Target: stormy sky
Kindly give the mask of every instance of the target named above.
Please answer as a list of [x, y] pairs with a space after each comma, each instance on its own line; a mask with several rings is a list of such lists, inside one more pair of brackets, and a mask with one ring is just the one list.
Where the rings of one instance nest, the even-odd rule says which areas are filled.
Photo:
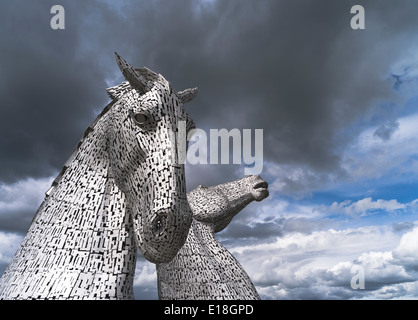
[[[0, 2], [0, 94], [1, 98], [0, 143], [0, 272], [4, 269], [16, 250], [45, 192], [87, 127], [109, 101], [105, 88], [118, 84], [124, 80], [114, 60], [114, 50], [136, 67], [146, 66], [167, 78], [176, 90], [199, 86], [199, 95], [186, 108], [198, 127], [204, 129], [264, 129], [264, 168], [261, 176], [270, 183], [271, 196], [262, 202], [250, 204], [218, 237], [243, 264], [264, 299], [373, 298], [418, 297], [418, 289], [416, 249], [418, 245], [418, 234], [416, 213], [418, 193], [417, 137], [418, 69], [418, 3], [410, 0], [391, 1], [299, 0], [206, 0], [88, 1], [4, 0]], [[244, 177], [243, 165], [187, 165], [187, 181], [189, 190], [200, 184], [213, 185]], [[137, 298], [156, 299], [156, 278], [153, 266], [139, 258], [134, 288]], [[353, 265], [362, 265], [366, 270], [366, 290], [350, 289], [351, 269]], [[352, 30], [350, 8], [357, 3], [365, 8], [366, 29]], [[65, 30], [52, 30], [50, 9], [55, 3], [65, 7]]]

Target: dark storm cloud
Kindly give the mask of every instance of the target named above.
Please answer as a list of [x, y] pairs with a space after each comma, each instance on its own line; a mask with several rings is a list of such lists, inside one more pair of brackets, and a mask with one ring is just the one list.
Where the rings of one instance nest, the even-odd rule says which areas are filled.
[[[404, 1], [394, 6], [392, 1], [360, 1], [366, 8], [366, 30], [353, 31], [350, 27], [352, 1], [189, 1], [125, 1], [116, 3], [109, 1], [60, 2], [66, 10], [66, 29], [53, 31], [49, 26], [51, 1], [1, 1], [1, 62], [0, 87], [2, 99], [0, 181], [13, 181], [26, 177], [42, 177], [58, 171], [84, 130], [107, 101], [104, 88], [122, 80], [113, 58], [113, 51], [117, 51], [135, 66], [147, 66], [165, 76], [177, 90], [197, 85], [200, 90], [198, 97], [187, 108], [199, 128], [264, 128], [264, 159], [281, 164], [290, 164], [310, 173], [306, 183], [313, 187], [327, 179], [328, 174], [342, 174], [339, 167], [340, 153], [356, 132], [343, 130], [363, 116], [380, 109], [371, 109], [377, 98], [390, 98], [392, 84], [384, 81], [392, 61], [396, 61], [413, 41], [408, 41], [418, 22], [411, 18], [413, 5]], [[219, 183], [238, 177], [238, 171], [222, 168], [222, 174], [206, 175], [224, 177]], [[286, 182], [293, 191], [296, 182], [290, 180]], [[383, 121], [387, 115], [383, 112], [377, 118]], [[215, 178], [200, 183], [215, 184]]]
[[[200, 100], [190, 112], [201, 127], [241, 127], [264, 128], [267, 158], [284, 163], [306, 165], [320, 171], [331, 171], [338, 168], [339, 155], [335, 149], [341, 141], [335, 138], [340, 129], [359, 117], [369, 108], [375, 98], [388, 96], [390, 88], [379, 76], [387, 70], [387, 63], [394, 54], [394, 48], [382, 54], [375, 51], [386, 39], [376, 37], [377, 33], [371, 27], [362, 34], [353, 32], [349, 27], [351, 2], [320, 1], [312, 2], [291, 1], [256, 2], [220, 1], [197, 13], [188, 6], [175, 4], [160, 6], [158, 1], [154, 3], [155, 12], [152, 16], [138, 10], [138, 20], [154, 26], [156, 22], [161, 23], [147, 38], [144, 56], [153, 56], [152, 63], [159, 68], [175, 83], [182, 83], [182, 79], [195, 79], [200, 87]], [[378, 47], [371, 47], [368, 43], [373, 37]], [[374, 59], [373, 65], [364, 67], [364, 63], [370, 59]]]
[[29, 228], [31, 222], [35, 213], [33, 210], [27, 210], [25, 211], [21, 211], [9, 213], [2, 213], [0, 216], [0, 221], [1, 231], [8, 232], [15, 232], [21, 234], [25, 234]]
[[282, 226], [280, 222], [272, 221], [268, 221], [270, 222], [256, 223], [250, 226], [239, 223], [234, 223], [229, 226], [221, 237], [235, 238], [240, 240], [245, 238], [249, 238], [261, 240], [271, 239], [271, 237], [277, 237], [282, 235]]
[[[1, 1], [0, 8], [2, 17], [0, 21], [1, 45], [0, 58], [1, 64], [0, 83], [1, 107], [2, 115], [0, 119], [1, 134], [0, 139], [0, 181], [12, 182], [25, 177], [36, 177], [48, 175], [58, 170], [68, 156], [85, 129], [93, 119], [92, 109], [99, 104], [104, 105], [107, 99], [104, 93], [104, 75], [99, 66], [94, 66], [95, 56], [86, 56], [80, 47], [81, 35], [69, 22], [66, 30], [61, 32], [50, 29], [50, 9], [53, 3], [49, 1]], [[66, 5], [67, 15], [77, 17], [78, 13], [72, 5]]]
[[294, 217], [287, 218], [282, 216], [278, 218], [269, 217], [264, 219], [263, 221], [248, 223], [250, 221], [254, 218], [254, 207], [249, 207], [240, 212], [238, 216], [234, 217], [233, 222], [229, 224], [227, 228], [216, 234], [216, 238], [227, 248], [246, 245], [249, 246], [264, 243], [270, 243], [276, 239], [293, 233], [310, 234], [314, 231], [325, 230], [329, 229], [334, 224], [328, 219], [324, 218], [320, 220], [316, 220], [304, 218]]

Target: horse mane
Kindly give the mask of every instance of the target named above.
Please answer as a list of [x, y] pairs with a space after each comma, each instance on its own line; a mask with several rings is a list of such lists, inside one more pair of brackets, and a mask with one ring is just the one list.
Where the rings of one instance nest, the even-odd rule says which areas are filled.
[[87, 128], [84, 132], [83, 136], [82, 137], [79, 141], [69, 157], [64, 164], [60, 172], [56, 177], [52, 183], [50, 188], [45, 192], [45, 200], [47, 199], [52, 192], [52, 191], [59, 182], [67, 169], [76, 156], [81, 146], [85, 140], [88, 135], [93, 131], [95, 126], [100, 119], [101, 118], [108, 112], [113, 105], [115, 101], [111, 101], [110, 103], [106, 105], [102, 111], [95, 119]]

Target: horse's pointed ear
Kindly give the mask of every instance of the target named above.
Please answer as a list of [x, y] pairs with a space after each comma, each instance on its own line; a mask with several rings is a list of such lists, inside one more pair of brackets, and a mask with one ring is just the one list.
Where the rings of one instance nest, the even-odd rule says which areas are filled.
[[113, 101], [117, 101], [118, 100], [128, 91], [132, 90], [132, 88], [129, 82], [128, 81], [124, 81], [122, 84], [112, 87], [106, 89], [106, 91], [109, 96]]
[[117, 63], [122, 73], [125, 78], [130, 84], [131, 86], [139, 91], [143, 94], [151, 90], [151, 86], [145, 78], [130, 65], [121, 57], [115, 52], [115, 55]]
[[187, 103], [191, 101], [196, 97], [198, 92], [198, 88], [196, 87], [194, 88], [192, 88], [186, 89], [177, 93], [177, 95], [182, 102], [183, 104]]

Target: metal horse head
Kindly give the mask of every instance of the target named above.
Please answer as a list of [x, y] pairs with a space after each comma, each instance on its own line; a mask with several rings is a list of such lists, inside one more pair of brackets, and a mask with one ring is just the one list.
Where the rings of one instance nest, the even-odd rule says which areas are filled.
[[147, 260], [157, 263], [170, 261], [185, 242], [192, 219], [192, 213], [187, 202], [184, 165], [178, 164], [174, 161], [178, 143], [175, 138], [179, 121], [186, 121], [188, 129], [194, 126], [182, 105], [192, 100], [197, 95], [197, 88], [177, 92], [172, 89], [170, 83], [162, 76], [146, 68], [138, 69], [131, 66], [116, 53], [117, 63], [127, 81], [118, 86], [106, 89], [114, 103], [108, 113], [111, 121], [107, 133], [107, 146], [110, 157], [111, 173], [118, 187], [126, 194], [127, 210], [131, 210], [136, 241], [138, 247]]

